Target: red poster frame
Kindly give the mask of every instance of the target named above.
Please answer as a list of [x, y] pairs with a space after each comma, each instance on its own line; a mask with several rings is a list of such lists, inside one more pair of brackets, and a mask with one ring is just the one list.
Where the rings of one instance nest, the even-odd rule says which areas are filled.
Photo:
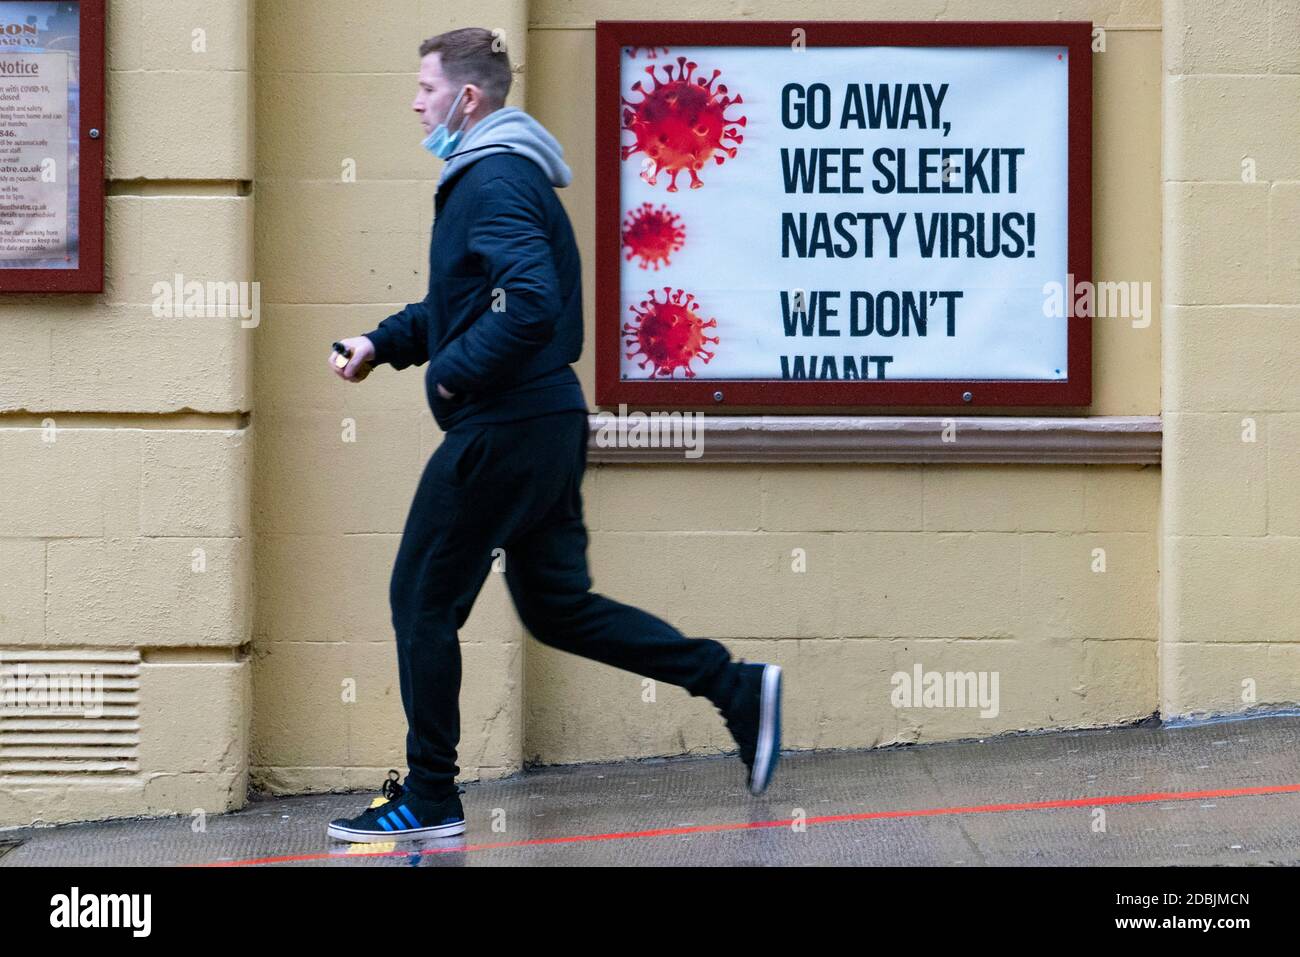
[[[0, 293], [100, 293], [104, 285], [104, 223], [105, 65], [105, 0], [76, 0], [80, 7], [80, 27], [79, 200], [79, 231], [78, 264], [75, 269], [0, 269]], [[92, 130], [98, 131], [95, 139], [90, 136]]]
[[597, 21], [596, 26], [596, 254], [596, 405], [659, 408], [929, 406], [975, 407], [1030, 406], [1080, 408], [1091, 403], [1092, 328], [1089, 316], [1070, 316], [1067, 321], [1067, 378], [1063, 380], [857, 380], [623, 379], [620, 374], [620, 351], [623, 347], [620, 279], [622, 250], [619, 146], [622, 142], [620, 57], [624, 46], [788, 46], [800, 28], [808, 46], [1059, 46], [1069, 48], [1068, 99], [1067, 270], [1076, 282], [1091, 281], [1092, 23], [1084, 21], [980, 22], [860, 21]]

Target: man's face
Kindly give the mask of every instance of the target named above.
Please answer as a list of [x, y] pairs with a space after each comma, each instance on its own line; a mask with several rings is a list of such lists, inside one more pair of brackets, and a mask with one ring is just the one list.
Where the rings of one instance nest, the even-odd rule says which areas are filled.
[[460, 116], [464, 114], [467, 127], [474, 117], [470, 115], [477, 105], [477, 88], [471, 87], [462, 98], [456, 115], [447, 120], [447, 114], [458, 94], [464, 87], [453, 84], [443, 73], [440, 60], [440, 54], [435, 52], [422, 57], [419, 75], [419, 90], [412, 104], [413, 110], [420, 115], [420, 121], [426, 135], [445, 121], [450, 132], [460, 128], [461, 121]]

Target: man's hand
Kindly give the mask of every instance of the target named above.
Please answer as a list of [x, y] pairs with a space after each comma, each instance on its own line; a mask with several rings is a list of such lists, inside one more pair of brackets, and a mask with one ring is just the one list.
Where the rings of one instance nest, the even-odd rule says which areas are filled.
[[364, 380], [373, 368], [369, 360], [375, 356], [374, 344], [365, 336], [360, 336], [340, 340], [341, 344], [351, 351], [351, 357], [342, 369], [336, 363], [336, 357], [341, 355], [333, 350], [330, 354], [330, 367], [339, 377], [348, 381], [357, 382]]
[[444, 399], [449, 400], [454, 397], [455, 393], [450, 392], [443, 387], [441, 383], [437, 383], [436, 387], [439, 395]]

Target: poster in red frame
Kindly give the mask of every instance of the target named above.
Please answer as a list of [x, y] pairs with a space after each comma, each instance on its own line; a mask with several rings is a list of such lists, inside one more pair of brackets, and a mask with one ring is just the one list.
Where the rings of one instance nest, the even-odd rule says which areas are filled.
[[104, 282], [105, 0], [0, 0], [0, 292], [102, 292]]
[[944, 406], [1085, 406], [1091, 401], [1091, 324], [1086, 315], [1050, 314], [1048, 286], [1070, 289], [1091, 278], [1091, 23], [1020, 23], [603, 21], [597, 23], [596, 404], [646, 408]]

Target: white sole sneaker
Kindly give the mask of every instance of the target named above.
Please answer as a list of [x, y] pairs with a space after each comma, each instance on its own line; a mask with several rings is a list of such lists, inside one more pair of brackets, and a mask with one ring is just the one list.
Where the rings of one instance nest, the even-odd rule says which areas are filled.
[[781, 706], [781, 666], [768, 664], [764, 666], [760, 698], [760, 723], [754, 761], [749, 783], [749, 791], [755, 795], [763, 794], [769, 784], [780, 756]]
[[464, 820], [431, 827], [384, 831], [355, 830], [342, 826], [332, 824], [328, 826], [328, 837], [352, 843], [383, 843], [456, 836], [465, 833], [466, 827]]

